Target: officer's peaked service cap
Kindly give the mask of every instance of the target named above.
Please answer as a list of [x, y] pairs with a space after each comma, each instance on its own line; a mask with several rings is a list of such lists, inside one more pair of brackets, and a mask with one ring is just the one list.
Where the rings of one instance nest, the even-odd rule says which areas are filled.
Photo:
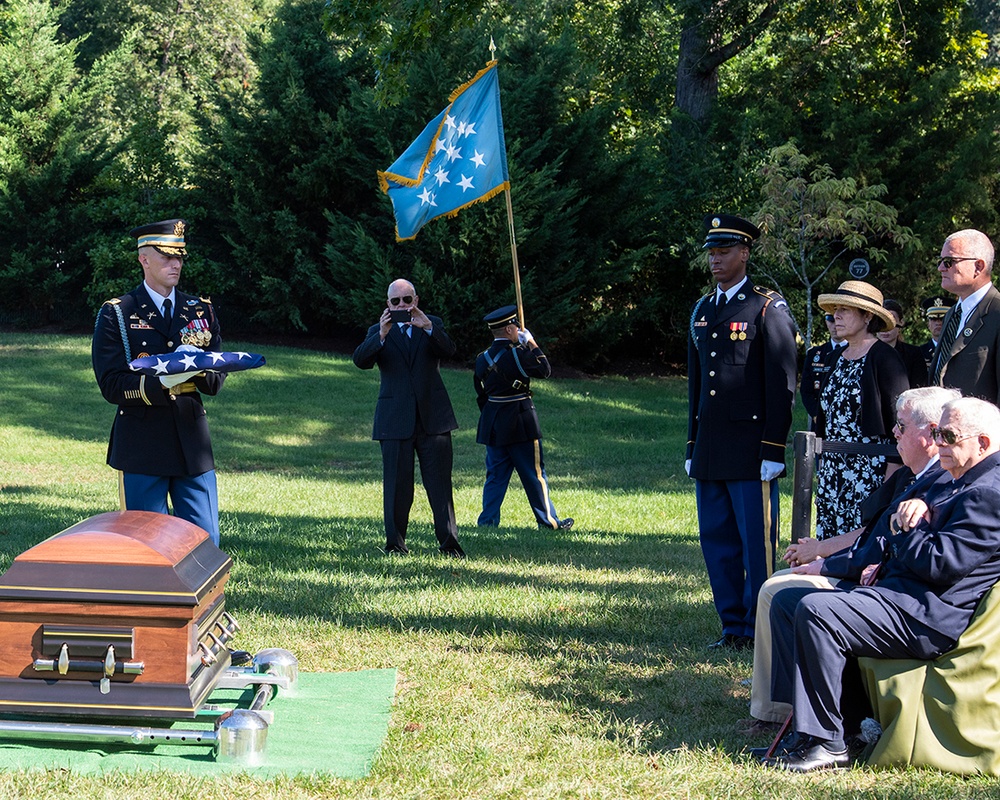
[[736, 216], [718, 213], [707, 215], [704, 219], [704, 223], [707, 230], [706, 237], [702, 249], [731, 247], [738, 245], [749, 245], [760, 236], [761, 232], [759, 228], [749, 221]]
[[140, 226], [132, 229], [129, 234], [137, 239], [137, 248], [152, 247], [164, 255], [175, 257], [183, 257], [187, 255], [185, 240], [186, 222], [181, 219], [171, 219]]
[[487, 324], [490, 329], [503, 328], [510, 324], [517, 324], [517, 307], [514, 305], [506, 305], [495, 310], [487, 314], [482, 318]]

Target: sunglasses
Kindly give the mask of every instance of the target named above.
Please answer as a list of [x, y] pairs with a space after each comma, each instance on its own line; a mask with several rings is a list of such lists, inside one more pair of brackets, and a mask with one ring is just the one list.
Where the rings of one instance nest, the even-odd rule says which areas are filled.
[[938, 268], [943, 267], [946, 269], [951, 269], [958, 263], [971, 260], [974, 261], [979, 259], [976, 257], [942, 257], [937, 260], [936, 264]]
[[965, 435], [961, 435], [947, 428], [934, 428], [931, 434], [932, 438], [936, 443], [948, 446], [953, 446], [962, 441], [979, 436], [978, 433]]
[[414, 298], [410, 295], [405, 295], [407, 296], [389, 298], [389, 302], [394, 306], [399, 305], [401, 301], [406, 304], [411, 304]]
[[824, 317], [825, 322], [830, 323], [834, 322], [834, 318], [835, 319], [833, 314], [826, 314]]

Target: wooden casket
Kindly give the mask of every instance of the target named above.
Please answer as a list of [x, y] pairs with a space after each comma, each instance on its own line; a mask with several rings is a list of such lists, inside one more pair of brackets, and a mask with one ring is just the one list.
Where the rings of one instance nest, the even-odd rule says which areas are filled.
[[231, 661], [226, 643], [239, 627], [225, 611], [224, 589], [232, 563], [201, 528], [179, 518], [150, 512], [128, 511], [99, 514], [64, 530], [18, 556], [0, 579], [0, 713], [4, 716], [192, 719]]

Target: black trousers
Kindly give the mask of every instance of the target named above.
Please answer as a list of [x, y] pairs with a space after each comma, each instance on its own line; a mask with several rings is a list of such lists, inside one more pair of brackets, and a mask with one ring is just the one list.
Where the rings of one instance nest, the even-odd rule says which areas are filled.
[[435, 532], [441, 550], [461, 550], [457, 538], [457, 527], [453, 501], [452, 474], [453, 456], [451, 434], [426, 434], [418, 422], [417, 431], [410, 439], [380, 440], [383, 462], [383, 507], [387, 549], [405, 549], [409, 514], [414, 496], [414, 477], [415, 457], [419, 459], [420, 473], [432, 512]]
[[786, 589], [775, 594], [771, 608], [773, 657], [772, 670], [772, 698], [793, 704], [794, 727], [797, 732], [829, 740], [841, 739], [870, 711], [856, 663], [857, 657], [931, 659], [948, 649], [953, 642], [902, 613], [883, 598], [876, 588], [858, 587], [848, 591], [842, 590], [811, 592], [807, 589]]

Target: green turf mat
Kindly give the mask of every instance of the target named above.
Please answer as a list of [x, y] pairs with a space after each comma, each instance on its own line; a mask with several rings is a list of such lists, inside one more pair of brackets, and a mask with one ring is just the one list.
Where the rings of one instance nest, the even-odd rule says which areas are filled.
[[[366, 777], [386, 735], [395, 688], [396, 672], [393, 668], [341, 673], [301, 673], [294, 697], [281, 690], [266, 708], [274, 712], [274, 721], [270, 726], [262, 765], [249, 767], [215, 763], [212, 746], [163, 744], [155, 747], [93, 743], [70, 744], [54, 741], [0, 739], [0, 769], [68, 769], [84, 775], [113, 771], [163, 770], [201, 774], [242, 771], [261, 778], [308, 773], [325, 773], [345, 778]], [[208, 702], [225, 704], [237, 697], [235, 692], [217, 692]], [[173, 727], [191, 729], [212, 726], [188, 721], [176, 723]], [[138, 720], [136, 727], [165, 727]]]

